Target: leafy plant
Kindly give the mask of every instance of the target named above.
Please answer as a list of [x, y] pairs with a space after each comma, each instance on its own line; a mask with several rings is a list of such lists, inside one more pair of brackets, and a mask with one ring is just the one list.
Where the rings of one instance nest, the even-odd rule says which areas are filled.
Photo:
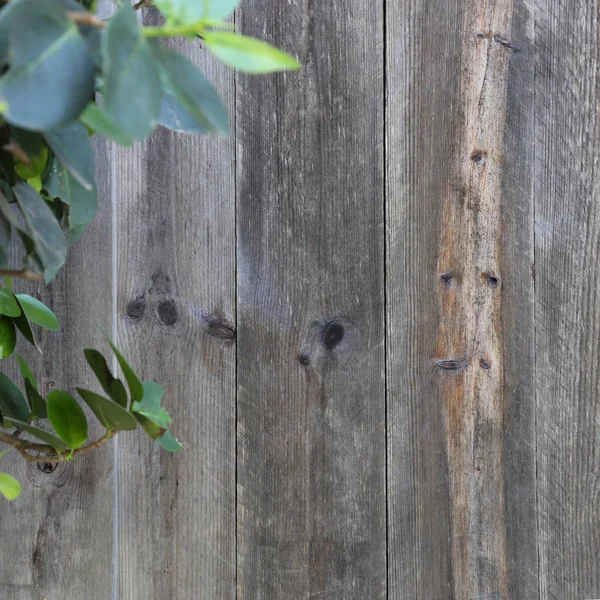
[[[188, 134], [214, 133], [224, 135], [228, 130], [228, 113], [214, 88], [190, 60], [161, 42], [172, 37], [200, 38], [205, 48], [226, 64], [249, 73], [268, 73], [299, 68], [299, 63], [291, 56], [259, 40], [236, 34], [231, 23], [225, 21], [237, 7], [239, 0], [155, 0], [155, 5], [164, 17], [162, 26], [144, 27], [139, 24], [135, 10], [144, 9], [152, 2], [141, 0], [133, 6], [123, 2], [108, 21], [94, 15], [90, 0], [0, 0], [0, 275], [6, 278], [6, 287], [0, 287], [0, 359], [13, 355], [19, 334], [38, 350], [33, 324], [56, 332], [59, 323], [50, 309], [30, 295], [13, 293], [11, 278], [52, 280], [65, 262], [68, 251], [97, 213], [98, 201], [90, 136], [97, 134], [125, 147], [150, 136], [157, 125]], [[0, 440], [31, 461], [55, 462], [67, 460], [99, 447], [119, 431], [141, 428], [167, 451], [179, 451], [181, 446], [168, 430], [172, 420], [161, 404], [164, 391], [156, 382], [142, 382], [115, 346], [110, 343], [127, 385], [112, 374], [107, 361], [99, 351], [87, 348], [84, 354], [105, 395], [79, 388], [76, 392], [106, 430], [102, 438], [89, 443], [87, 417], [79, 401], [65, 390], [53, 390], [44, 398], [26, 361], [17, 355], [24, 392], [0, 372], [0, 429]], [[21, 487], [11, 476], [0, 472], [0, 492], [10, 500], [18, 495]], [[21, 266], [10, 266], [9, 260], [16, 257]]]

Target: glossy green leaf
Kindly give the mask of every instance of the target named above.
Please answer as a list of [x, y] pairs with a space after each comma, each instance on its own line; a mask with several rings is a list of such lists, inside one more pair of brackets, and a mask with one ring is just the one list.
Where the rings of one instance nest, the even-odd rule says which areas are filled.
[[25, 422], [29, 417], [30, 412], [26, 401], [23, 395], [17, 386], [4, 374], [0, 372], [0, 412], [6, 417], [14, 418]]
[[102, 49], [105, 80], [103, 92], [104, 108], [120, 130], [133, 138], [140, 139], [148, 136], [152, 131], [159, 114], [161, 93], [159, 74], [149, 42], [142, 34], [137, 22], [135, 12], [131, 5], [123, 3], [111, 20], [104, 35]]
[[15, 297], [12, 292], [8, 289], [4, 288], [0, 288], [0, 314], [5, 315], [11, 317], [18, 317], [21, 313], [21, 309]]
[[30, 419], [34, 420], [47, 418], [47, 413], [46, 402], [44, 399], [30, 381], [26, 379], [25, 382], [26, 395], [28, 400], [31, 411]]
[[18, 363], [19, 369], [24, 380], [30, 382], [33, 387], [37, 390], [37, 382], [28, 364], [24, 358], [19, 354], [15, 354]]
[[[102, 65], [101, 48], [101, 29], [88, 25], [78, 23], [77, 26], [80, 34], [86, 43], [92, 60], [97, 68], [100, 69]], [[80, 3], [76, 0], [63, 0], [64, 5], [69, 12], [96, 12], [95, 6], [97, 2], [86, 0]]]
[[27, 423], [15, 419], [5, 418], [8, 423], [14, 427], [31, 435], [37, 439], [49, 445], [60, 453], [65, 451], [70, 447], [67, 443], [55, 435], [47, 431]]
[[20, 494], [22, 490], [21, 485], [18, 480], [11, 476], [6, 473], [0, 472], [0, 492], [5, 498], [9, 500], [13, 500], [17, 498]]
[[238, 70], [249, 73], [269, 73], [279, 71], [300, 69], [301, 65], [295, 58], [261, 40], [224, 31], [203, 32], [204, 44], [222, 61]]
[[46, 405], [49, 420], [57, 435], [61, 439], [67, 444], [69, 448], [74, 449], [81, 447], [87, 441], [88, 433], [88, 428], [87, 419], [83, 410], [75, 398], [66, 392], [61, 390], [51, 390], [48, 395]]
[[16, 345], [16, 331], [13, 319], [6, 316], [0, 316], [0, 359], [6, 359], [13, 353]]
[[58, 321], [55, 315], [48, 307], [38, 300], [26, 294], [16, 294], [16, 296], [22, 309], [29, 321], [49, 330], [54, 331], [58, 331], [59, 327]]
[[153, 44], [153, 50], [160, 66], [160, 75], [163, 92], [159, 123], [173, 130], [195, 134], [215, 132], [225, 135], [228, 131], [228, 114], [220, 99], [219, 95], [210, 83], [190, 61], [176, 51], [163, 47], [159, 44]]
[[161, 405], [161, 399], [164, 394], [164, 389], [159, 385], [153, 382], [143, 382], [144, 392], [143, 399], [139, 402], [134, 402], [132, 406], [132, 412], [143, 415], [158, 426], [166, 429], [173, 421], [167, 412]]
[[66, 259], [67, 244], [59, 224], [48, 205], [34, 189], [24, 182], [19, 182], [13, 187], [15, 196], [24, 218], [27, 233], [35, 245], [35, 253], [43, 267], [46, 281], [51, 281]]
[[208, 5], [208, 12], [206, 12], [206, 6], [204, 0], [155, 0], [155, 4], [163, 14], [171, 22], [181, 24], [195, 24], [202, 20], [207, 20], [220, 21], [233, 13], [240, 0], [209, 0]]
[[37, 178], [44, 172], [48, 161], [49, 153], [46, 146], [42, 146], [38, 154], [30, 154], [29, 157], [30, 164], [27, 164], [17, 159], [15, 162], [16, 173], [21, 179], [26, 180]]
[[41, 350], [38, 345], [34, 333], [26, 316], [25, 316], [23, 312], [20, 316], [15, 318], [14, 322], [16, 326], [19, 330], [25, 339], [32, 345], [41, 353]]
[[76, 122], [61, 128], [54, 129], [45, 133], [44, 137], [64, 168], [68, 171], [84, 190], [91, 191], [95, 188], [95, 168], [93, 152], [87, 131], [81, 123]]
[[79, 394], [90, 408], [102, 425], [108, 429], [123, 430], [134, 430], [137, 426], [137, 421], [133, 415], [118, 404], [102, 396], [88, 390], [76, 388]]
[[80, 121], [90, 130], [108, 139], [113, 141], [122, 146], [131, 146], [133, 142], [132, 138], [120, 129], [110, 116], [106, 113], [102, 107], [95, 103], [90, 103], [80, 117]]
[[104, 390], [114, 402], [125, 408], [127, 407], [127, 393], [123, 384], [120, 380], [115, 378], [112, 373], [104, 356], [98, 351], [94, 349], [85, 349], [84, 354], [85, 358]]
[[95, 71], [88, 48], [77, 27], [68, 17], [61, 0], [15, 0], [11, 4], [11, 10], [4, 14], [4, 9], [0, 14], [0, 30], [6, 26], [10, 30], [7, 56], [11, 67], [0, 79], [0, 95], [8, 105], [2, 116], [10, 123], [33, 131], [43, 131], [59, 126], [77, 118], [94, 92]]
[[111, 347], [123, 372], [123, 373], [128, 385], [132, 402], [138, 401], [142, 400], [144, 393], [144, 389], [141, 381], [120, 352], [112, 342], [110, 339], [108, 341]]

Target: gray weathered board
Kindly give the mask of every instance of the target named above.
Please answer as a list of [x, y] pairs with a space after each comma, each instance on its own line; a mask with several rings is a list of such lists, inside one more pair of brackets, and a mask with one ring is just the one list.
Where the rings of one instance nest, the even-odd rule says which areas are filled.
[[35, 360], [44, 386], [90, 383], [80, 349], [100, 343], [99, 326], [115, 330], [119, 344], [145, 378], [163, 383], [184, 453], [168, 456], [140, 434], [124, 434], [111, 446], [47, 474], [6, 456], [3, 466], [25, 482], [22, 499], [1, 505], [0, 522], [0, 600], [368, 600], [376, 598], [434, 600], [600, 599], [600, 0], [327, 0], [245, 0], [236, 17], [238, 28], [297, 54], [304, 66], [301, 72], [262, 77], [235, 75], [193, 45], [179, 46], [208, 72], [231, 108], [231, 138], [195, 138], [158, 131], [153, 139], [128, 151], [97, 143], [102, 211], [49, 291], [38, 290], [62, 319], [62, 332], [44, 336], [45, 357]]

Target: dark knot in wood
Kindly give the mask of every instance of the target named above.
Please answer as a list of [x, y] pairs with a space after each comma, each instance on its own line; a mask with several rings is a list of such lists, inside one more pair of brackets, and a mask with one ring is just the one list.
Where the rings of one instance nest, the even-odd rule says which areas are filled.
[[327, 350], [332, 350], [343, 340], [345, 333], [343, 325], [336, 321], [330, 321], [324, 326], [322, 338], [323, 344]]
[[467, 363], [466, 359], [462, 358], [456, 359], [446, 359], [437, 361], [436, 364], [437, 367], [442, 370], [455, 371], [461, 370], [467, 367]]
[[157, 312], [159, 320], [165, 325], [170, 326], [174, 325], [178, 319], [178, 314], [176, 306], [174, 300], [166, 300], [159, 303], [157, 307]]

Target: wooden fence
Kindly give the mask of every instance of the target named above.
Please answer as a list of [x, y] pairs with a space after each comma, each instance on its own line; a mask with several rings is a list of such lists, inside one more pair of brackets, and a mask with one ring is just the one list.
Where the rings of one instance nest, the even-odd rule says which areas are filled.
[[205, 68], [233, 110], [230, 139], [186, 137], [160, 130], [149, 143], [128, 150], [97, 144], [101, 213], [50, 290], [36, 290], [57, 311], [63, 330], [43, 337], [44, 357], [35, 360], [45, 386], [75, 387], [92, 381], [80, 350], [102, 342], [98, 327], [114, 328], [118, 342], [144, 377], [162, 383], [184, 453], [170, 456], [141, 435], [121, 435], [113, 445], [48, 473], [14, 460], [5, 467], [25, 483], [21, 499], [0, 506], [0, 599], [5, 600], [376, 600], [600, 599], [600, 88], [599, 74], [600, 0], [245, 0], [235, 19], [241, 32], [270, 40], [301, 58], [301, 72], [265, 77], [242, 76], [216, 64], [196, 45], [188, 54]]

